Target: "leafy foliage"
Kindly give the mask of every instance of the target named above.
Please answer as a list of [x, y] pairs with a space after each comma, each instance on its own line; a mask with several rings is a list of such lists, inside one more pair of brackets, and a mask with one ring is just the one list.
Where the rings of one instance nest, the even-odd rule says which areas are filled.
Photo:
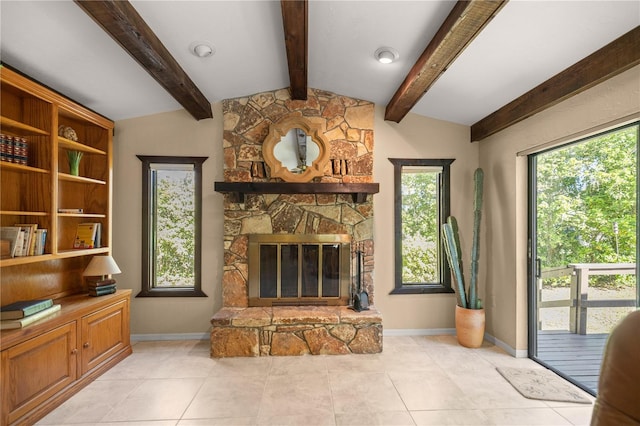
[[194, 287], [195, 231], [195, 185], [193, 172], [171, 170], [173, 171], [158, 171], [157, 175], [156, 200], [156, 287]]
[[432, 283], [438, 281], [438, 255], [439, 235], [438, 212], [438, 173], [425, 171], [426, 172], [402, 173], [402, 255], [403, 259], [402, 278], [404, 283]]
[[[623, 263], [636, 261], [637, 163], [638, 126], [632, 126], [538, 156], [537, 165], [538, 253], [544, 269], [562, 266], [572, 263]], [[589, 281], [598, 284], [610, 284], [621, 279], [614, 276], [595, 276]], [[627, 280], [633, 280], [634, 276], [627, 276]]]

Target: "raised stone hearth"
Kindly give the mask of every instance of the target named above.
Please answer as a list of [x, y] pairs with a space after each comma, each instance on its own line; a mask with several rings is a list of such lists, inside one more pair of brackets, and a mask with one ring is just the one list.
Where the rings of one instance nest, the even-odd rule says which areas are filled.
[[211, 355], [216, 358], [229, 357], [285, 356], [310, 354], [315, 355], [364, 354], [378, 353], [382, 351], [382, 317], [374, 307], [367, 311], [356, 312], [346, 307], [331, 307], [297, 306], [296, 307], [240, 308], [224, 308], [217, 312], [211, 320], [213, 327], [211, 335]]

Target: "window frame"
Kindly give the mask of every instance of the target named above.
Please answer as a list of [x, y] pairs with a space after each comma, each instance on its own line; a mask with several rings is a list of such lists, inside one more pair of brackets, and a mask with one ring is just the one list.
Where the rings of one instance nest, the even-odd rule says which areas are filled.
[[[201, 289], [201, 257], [202, 227], [202, 165], [209, 157], [173, 156], [159, 156], [137, 155], [142, 163], [142, 254], [142, 275], [141, 290], [135, 297], [208, 297]], [[150, 214], [154, 209], [151, 191], [153, 187], [151, 168], [151, 164], [191, 164], [194, 168], [194, 183], [195, 187], [194, 214], [194, 286], [187, 288], [162, 288], [153, 286], [154, 281], [153, 262], [151, 258], [153, 254], [153, 223]]]
[[403, 244], [402, 233], [402, 174], [403, 166], [441, 167], [442, 171], [439, 179], [438, 222], [441, 226], [450, 214], [450, 166], [456, 159], [423, 159], [389, 158], [394, 167], [394, 212], [395, 280], [395, 287], [389, 294], [421, 294], [452, 293], [450, 267], [446, 258], [442, 239], [438, 249], [440, 279], [440, 283], [404, 284], [402, 277], [403, 260], [402, 251]]

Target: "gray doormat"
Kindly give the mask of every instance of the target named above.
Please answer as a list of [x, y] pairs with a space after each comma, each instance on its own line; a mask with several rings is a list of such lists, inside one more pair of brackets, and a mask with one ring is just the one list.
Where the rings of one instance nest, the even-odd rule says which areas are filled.
[[581, 395], [580, 391], [560, 377], [551, 371], [543, 368], [534, 369], [520, 368], [504, 368], [496, 367], [497, 371], [517, 390], [525, 397], [531, 399], [579, 403], [591, 404], [590, 400]]

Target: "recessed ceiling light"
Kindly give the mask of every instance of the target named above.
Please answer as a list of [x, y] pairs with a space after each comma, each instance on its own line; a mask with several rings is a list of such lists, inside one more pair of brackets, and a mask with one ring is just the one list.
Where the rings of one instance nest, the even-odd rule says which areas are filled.
[[192, 43], [189, 47], [189, 49], [194, 55], [198, 57], [203, 58], [211, 56], [215, 53], [215, 49], [210, 43], [202, 41], [197, 41]]
[[393, 62], [399, 58], [399, 53], [394, 49], [390, 47], [381, 47], [375, 51], [374, 56], [379, 62], [385, 64], [389, 64]]

